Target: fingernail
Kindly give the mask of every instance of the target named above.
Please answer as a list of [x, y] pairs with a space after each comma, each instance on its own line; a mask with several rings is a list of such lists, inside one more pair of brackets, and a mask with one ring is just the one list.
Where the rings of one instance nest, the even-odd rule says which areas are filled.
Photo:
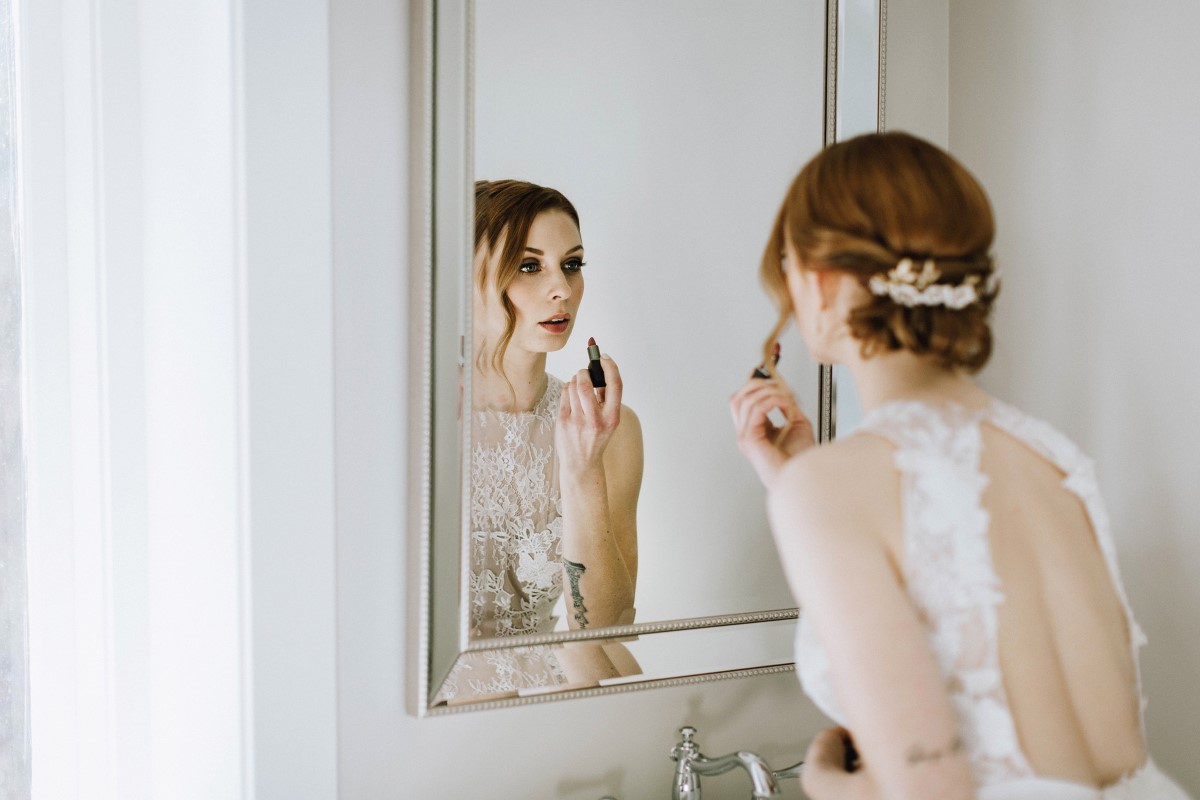
[[605, 353], [600, 357], [603, 359], [612, 360], [611, 356], [609, 354]]

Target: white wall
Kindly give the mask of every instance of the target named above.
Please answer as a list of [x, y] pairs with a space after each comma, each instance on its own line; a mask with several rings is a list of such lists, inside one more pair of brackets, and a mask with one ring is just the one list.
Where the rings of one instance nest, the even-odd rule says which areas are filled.
[[1200, 26], [1200, 4], [1184, 0], [1141, 5], [1109, 0], [991, 2], [987, 0], [953, 0], [950, 4], [950, 148], [981, 178], [993, 201], [998, 221], [997, 253], [1004, 280], [996, 318], [997, 351], [983, 379], [990, 390], [1055, 423], [1093, 455], [1107, 499], [1129, 594], [1151, 644], [1143, 651], [1150, 747], [1162, 767], [1200, 794], [1200, 496], [1194, 485], [1200, 470], [1200, 373], [1196, 372], [1197, 299], [1200, 295], [1200, 151], [1195, 144], [1200, 123], [1200, 52], [1194, 37]]
[[949, 0], [887, 0], [886, 24], [885, 129], [911, 132], [943, 147], [947, 147], [949, 134]]

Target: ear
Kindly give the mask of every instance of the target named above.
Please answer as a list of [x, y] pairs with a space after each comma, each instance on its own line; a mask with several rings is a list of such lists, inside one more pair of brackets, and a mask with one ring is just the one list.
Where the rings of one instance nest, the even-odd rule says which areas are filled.
[[815, 276], [817, 292], [820, 299], [820, 310], [825, 311], [837, 305], [839, 296], [842, 290], [842, 283], [846, 275], [840, 271], [827, 269], [819, 269], [810, 271]]

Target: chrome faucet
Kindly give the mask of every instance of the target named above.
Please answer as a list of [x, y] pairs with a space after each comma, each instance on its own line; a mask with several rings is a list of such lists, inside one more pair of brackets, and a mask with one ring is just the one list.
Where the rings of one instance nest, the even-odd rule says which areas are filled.
[[689, 725], [679, 730], [682, 738], [670, 751], [670, 756], [676, 763], [675, 777], [672, 796], [673, 800], [701, 800], [701, 776], [722, 774], [736, 767], [744, 768], [752, 781], [754, 799], [776, 797], [781, 793], [776, 783], [777, 777], [792, 777], [798, 773], [799, 764], [774, 774], [764, 759], [752, 752], [741, 751], [716, 758], [709, 758], [701, 754], [698, 746], [693, 739], [697, 730]]
[[780, 770], [771, 771], [775, 781], [782, 781], [780, 780], [799, 778], [804, 762], [800, 761], [795, 764]]

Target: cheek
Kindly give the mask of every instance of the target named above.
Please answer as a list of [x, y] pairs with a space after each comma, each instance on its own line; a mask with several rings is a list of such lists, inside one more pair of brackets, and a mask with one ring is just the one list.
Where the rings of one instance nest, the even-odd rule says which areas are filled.
[[472, 309], [473, 317], [472, 324], [476, 331], [485, 334], [490, 334], [503, 329], [503, 314], [497, 297], [485, 298], [480, 292], [476, 292]]
[[802, 315], [804, 311], [805, 289], [804, 282], [796, 272], [795, 270], [789, 269], [785, 273], [785, 284], [792, 306], [793, 312], [798, 318]]
[[530, 297], [532, 293], [528, 281], [517, 281], [510, 286], [507, 293], [510, 302], [513, 308], [518, 323], [522, 322], [528, 315], [528, 311], [531, 302]]

